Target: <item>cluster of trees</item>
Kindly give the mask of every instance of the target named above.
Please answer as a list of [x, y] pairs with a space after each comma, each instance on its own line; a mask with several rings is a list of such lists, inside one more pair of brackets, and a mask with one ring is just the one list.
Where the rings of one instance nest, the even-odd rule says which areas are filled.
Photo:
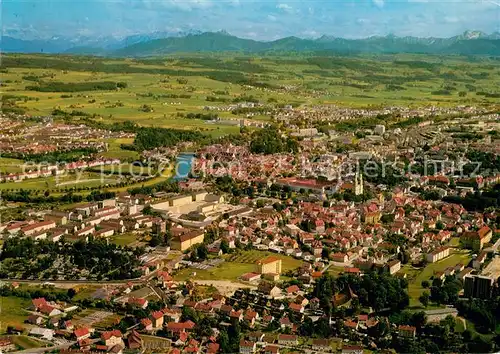
[[145, 104], [141, 105], [138, 109], [140, 111], [148, 113], [153, 112], [154, 110], [152, 106], [147, 104]]
[[192, 119], [211, 120], [216, 120], [219, 118], [218, 114], [214, 113], [188, 113], [185, 118]]
[[41, 288], [35, 287], [31, 287], [14, 289], [8, 286], [0, 287], [0, 296], [8, 297], [9, 296], [13, 296], [27, 299], [44, 298], [48, 301], [59, 301], [70, 302], [76, 293], [74, 289], [68, 289], [68, 291], [64, 291], [53, 289], [48, 290]]
[[59, 108], [55, 108], [52, 112], [52, 115], [55, 116], [67, 118], [76, 117], [80, 117], [91, 116], [90, 114], [82, 111], [72, 110], [71, 112], [65, 111]]
[[419, 193], [421, 199], [426, 200], [434, 200], [434, 201], [442, 199], [440, 194], [439, 191], [435, 190], [426, 190], [422, 188], [417, 187], [413, 187], [410, 189], [414, 192]]
[[98, 191], [91, 191], [91, 193], [90, 194], [86, 196], [86, 200], [90, 202], [93, 201], [101, 201], [107, 199], [115, 198], [116, 194], [115, 192], [107, 191], [100, 192]]
[[38, 191], [26, 190], [21, 190], [17, 192], [10, 191], [6, 191], [2, 193], [2, 199], [14, 202], [34, 203], [38, 204], [43, 203], [78, 203], [83, 201], [83, 196], [69, 192], [61, 196], [55, 196], [51, 195], [47, 190], [43, 195], [34, 194]]
[[53, 275], [57, 275], [57, 269], [52, 268], [56, 260], [63, 257], [65, 261], [70, 263], [72, 268], [76, 267], [80, 271], [89, 272], [89, 278], [114, 280], [136, 278], [142, 275], [137, 268], [140, 264], [139, 257], [144, 251], [140, 248], [131, 249], [127, 247], [123, 248], [114, 244], [110, 244], [104, 239], [91, 239], [87, 242], [80, 240], [74, 243], [66, 242], [52, 242], [47, 240], [35, 241], [30, 238], [13, 237], [6, 240], [2, 246], [0, 273], [0, 277], [7, 277], [11, 274], [22, 272], [22, 277], [26, 278], [30, 276], [38, 277], [41, 273], [51, 271]]
[[27, 154], [11, 153], [3, 154], [4, 157], [8, 157], [22, 159], [26, 161], [38, 163], [48, 163], [69, 162], [80, 161], [82, 158], [87, 157], [98, 152], [96, 148], [77, 148], [79, 149], [67, 150], [60, 150], [46, 153], [42, 154]]
[[488, 208], [500, 206], [500, 185], [496, 185], [493, 189], [483, 192], [477, 191], [473, 193], [467, 193], [466, 197], [454, 196], [446, 196], [442, 198], [443, 201], [451, 203], [460, 204], [468, 210], [473, 211], [483, 211]]
[[462, 288], [461, 282], [454, 277], [446, 277], [444, 281], [438, 278], [433, 279], [432, 285], [430, 289], [430, 299], [438, 304], [456, 304], [458, 301], [458, 296], [459, 292]]
[[250, 143], [250, 149], [252, 153], [262, 154], [287, 153], [296, 153], [299, 148], [297, 141], [289, 137], [283, 137], [276, 127], [270, 127], [272, 128], [259, 130], [253, 133], [251, 142]]
[[269, 71], [264, 67], [254, 63], [252, 63], [253, 58], [235, 58], [232, 60], [226, 60], [215, 58], [210, 58], [206, 57], [202, 58], [187, 58], [179, 61], [180, 64], [192, 66], [194, 63], [197, 67], [201, 66], [207, 68], [219, 70], [222, 67], [228, 70], [253, 73], [263, 73]]
[[463, 141], [475, 141], [479, 140], [483, 138], [483, 135], [478, 133], [467, 132], [465, 133], [460, 133], [452, 134], [451, 136], [453, 139], [457, 139]]
[[240, 107], [232, 110], [231, 112], [233, 115], [237, 115], [256, 114], [264, 114], [268, 113], [270, 109], [267, 107]]
[[475, 324], [476, 330], [485, 334], [494, 332], [500, 319], [500, 308], [498, 299], [490, 300], [472, 299], [469, 301], [461, 301], [457, 303], [457, 308], [460, 314], [464, 316]]
[[152, 127], [142, 127], [137, 132], [134, 142], [134, 144], [138, 150], [150, 150], [157, 147], [168, 146], [173, 146], [184, 141], [191, 141], [195, 142], [203, 139], [203, 134], [197, 131], [183, 130]]
[[162, 94], [155, 94], [151, 92], [146, 93], [148, 94], [144, 94], [138, 93], [137, 96], [151, 98], [155, 100], [164, 99], [187, 99], [191, 98], [191, 95], [187, 94], [176, 94], [172, 93]]
[[203, 243], [201, 244], [195, 245], [189, 249], [191, 253], [190, 256], [190, 260], [194, 262], [202, 261], [207, 259], [209, 254], [207, 246]]
[[[493, 171], [500, 171], [500, 157], [496, 154], [489, 152], [485, 152], [477, 150], [469, 150], [466, 154], [467, 159], [473, 162], [462, 167], [462, 172], [468, 175], [476, 170], [475, 174], [482, 174], [487, 173]], [[476, 168], [479, 166], [479, 169]]]
[[77, 92], [86, 91], [109, 90], [114, 90], [128, 87], [125, 82], [113, 82], [109, 81], [95, 82], [86, 82], [68, 83], [53, 81], [48, 82], [39, 82], [39, 85], [34, 85], [26, 86], [26, 90], [44, 92]]
[[385, 309], [396, 311], [406, 308], [409, 304], [409, 297], [407, 293], [407, 280], [397, 278], [384, 273], [380, 274], [372, 272], [362, 277], [358, 277], [350, 275], [342, 275], [336, 278], [328, 274], [322, 276], [316, 284], [314, 290], [315, 296], [319, 298], [322, 306], [327, 313], [332, 311], [332, 298], [336, 293], [343, 292], [347, 292], [350, 288], [358, 297], [359, 305], [366, 307], [371, 307], [378, 311]]
[[382, 163], [384, 162], [379, 162], [371, 160], [367, 160], [360, 162], [360, 171], [367, 171], [367, 173], [363, 174], [363, 178], [368, 182], [376, 185], [381, 184], [392, 187], [399, 185], [403, 185], [407, 180], [404, 173], [394, 168], [393, 166]]
[[489, 98], [500, 98], [500, 93], [492, 93], [481, 91], [480, 92], [476, 92], [476, 95], [483, 96]]
[[207, 96], [206, 99], [206, 101], [211, 102], [219, 102], [226, 103], [230, 101], [230, 99], [228, 98], [216, 96]]
[[34, 98], [26, 96], [21, 96], [9, 94], [3, 94], [0, 101], [1, 101], [2, 113], [25, 114], [26, 108], [18, 105], [17, 102], [20, 101], [27, 102], [31, 100], [39, 101], [39, 98]]
[[[170, 222], [166, 224], [166, 229], [165, 233], [161, 234], [153, 234], [151, 237], [149, 244], [151, 247], [164, 246], [169, 246], [171, 245], [172, 235]], [[153, 209], [149, 205], [144, 209], [144, 214], [146, 215], [150, 215], [157, 216], [159, 215], [155, 212], [151, 210]]]
[[132, 195], [141, 194], [150, 195], [156, 192], [160, 192], [161, 191], [166, 192], [179, 193], [180, 189], [177, 181], [168, 180], [153, 185], [137, 187], [138, 188], [132, 188], [128, 190]]

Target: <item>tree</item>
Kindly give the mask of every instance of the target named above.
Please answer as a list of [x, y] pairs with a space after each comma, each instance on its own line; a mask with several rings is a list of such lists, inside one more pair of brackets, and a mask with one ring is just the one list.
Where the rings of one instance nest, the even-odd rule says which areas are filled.
[[220, 347], [222, 353], [230, 353], [232, 352], [229, 340], [228, 334], [224, 328], [220, 331], [218, 341], [219, 341]]
[[194, 322], [194, 323], [198, 323], [199, 319], [198, 313], [192, 308], [186, 307], [185, 305], [182, 310], [182, 314], [181, 318], [183, 322], [184, 321], [190, 320]]
[[229, 327], [228, 332], [230, 347], [233, 349], [227, 353], [239, 352], [239, 344], [241, 332], [241, 328], [240, 327], [239, 322], [235, 322], [232, 326]]
[[423, 327], [426, 323], [427, 321], [427, 317], [425, 313], [425, 312], [422, 311], [414, 313], [411, 317], [411, 324], [416, 327], [419, 328]]
[[197, 247], [196, 254], [197, 252], [197, 257], [202, 260], [203, 260], [207, 259], [208, 255], [208, 250], [205, 244], [202, 244]]
[[67, 294], [69, 298], [73, 298], [76, 294], [77, 293], [75, 289], [71, 288], [69, 290], [68, 288]]
[[424, 279], [421, 283], [422, 287], [425, 288], [429, 288], [430, 284], [429, 281], [425, 280]]
[[160, 235], [154, 234], [153, 236], [152, 234], [150, 241], [149, 240], [149, 245], [152, 247], [156, 247], [162, 244], [162, 237]]
[[430, 296], [429, 292], [425, 291], [424, 291], [422, 295], [419, 297], [419, 301], [421, 302], [424, 307], [427, 307], [429, 303], [430, 297]]
[[224, 254], [226, 254], [230, 252], [230, 247], [228, 241], [225, 239], [224, 239], [221, 241], [220, 248]]

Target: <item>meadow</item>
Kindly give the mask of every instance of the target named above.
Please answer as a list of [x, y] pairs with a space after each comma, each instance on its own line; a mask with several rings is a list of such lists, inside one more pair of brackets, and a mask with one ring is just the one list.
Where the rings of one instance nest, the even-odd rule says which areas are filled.
[[443, 272], [446, 268], [455, 266], [460, 263], [467, 266], [471, 259], [469, 254], [462, 251], [454, 251], [450, 256], [434, 263], [429, 263], [426, 267], [421, 270], [419, 270], [407, 265], [401, 269], [400, 273], [406, 273], [408, 281], [408, 291], [410, 298], [410, 307], [422, 307], [419, 298], [425, 290], [430, 292], [430, 289], [424, 289], [422, 286], [422, 281], [426, 280], [432, 283], [431, 277], [437, 272]]
[[0, 299], [0, 334], [6, 331], [8, 326], [20, 327], [24, 327], [24, 322], [29, 314], [27, 310], [32, 302], [27, 299], [15, 297], [4, 297], [3, 295]]
[[[98, 122], [111, 123], [133, 121], [141, 125], [200, 130], [217, 136], [237, 131], [238, 126], [227, 121], [246, 117], [246, 111], [234, 114], [225, 110], [213, 110], [224, 122], [212, 125], [202, 118], [187, 118], [189, 114], [206, 113], [205, 106], [220, 108], [243, 101], [251, 100], [277, 107], [287, 104], [336, 104], [346, 106], [368, 107], [393, 105], [416, 106], [438, 105], [445, 106], [461, 104], [479, 105], [500, 103], [500, 93], [496, 84], [500, 79], [500, 71], [497, 60], [483, 57], [440, 56], [409, 54], [358, 56], [353, 57], [305, 55], [248, 57], [234, 54], [207, 54], [203, 56], [180, 57], [174, 56], [143, 60], [61, 56], [19, 55], [8, 54], [3, 60], [3, 88], [7, 98], [31, 115], [47, 115], [57, 109], [67, 112], [76, 111], [90, 116]], [[270, 120], [271, 116], [256, 110], [250, 118], [257, 121]], [[110, 86], [102, 83], [116, 83]]]
[[46, 190], [63, 192], [74, 188], [93, 188], [101, 186], [114, 186], [119, 180], [119, 176], [111, 174], [100, 175], [100, 173], [90, 172], [84, 172], [76, 174], [70, 174], [63, 176], [58, 176], [42, 178], [26, 179], [21, 181], [0, 183], [0, 190], [11, 191], [24, 189], [31, 190]]
[[207, 270], [188, 268], [183, 269], [177, 272], [174, 276], [175, 280], [181, 281], [189, 279], [204, 280], [226, 280], [235, 281], [239, 279], [243, 274], [257, 271], [256, 263], [257, 261], [270, 255], [280, 258], [282, 261], [282, 273], [293, 270], [301, 266], [302, 262], [292, 257], [280, 255], [274, 253], [255, 250], [250, 251], [243, 251], [225, 256], [225, 262], [218, 266]]

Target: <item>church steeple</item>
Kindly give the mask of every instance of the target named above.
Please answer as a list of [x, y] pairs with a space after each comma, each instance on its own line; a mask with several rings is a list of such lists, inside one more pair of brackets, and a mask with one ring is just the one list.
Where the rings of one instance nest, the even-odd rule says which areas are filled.
[[354, 189], [355, 195], [361, 195], [364, 193], [363, 180], [362, 174], [358, 173], [360, 172], [358, 171], [355, 176], [355, 184]]

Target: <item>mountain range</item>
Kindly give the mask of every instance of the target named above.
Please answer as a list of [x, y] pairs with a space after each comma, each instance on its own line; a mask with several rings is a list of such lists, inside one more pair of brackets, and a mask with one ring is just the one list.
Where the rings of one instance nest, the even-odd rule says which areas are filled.
[[178, 53], [217, 52], [265, 53], [280, 52], [328, 52], [345, 54], [368, 53], [416, 53], [439, 54], [482, 55], [500, 56], [500, 33], [487, 34], [477, 31], [468, 31], [460, 35], [448, 38], [440, 38], [398, 37], [393, 35], [383, 36], [377, 36], [361, 39], [347, 39], [329, 36], [325, 35], [316, 39], [304, 39], [296, 37], [288, 37], [272, 41], [258, 41], [236, 37], [224, 31], [218, 32], [199, 32], [179, 33], [159, 32], [131, 36], [120, 39], [111, 37], [93, 38], [75, 38], [55, 37], [48, 39], [25, 40], [7, 36], [2, 37], [1, 47], [3, 52], [34, 53], [56, 53], [109, 56], [121, 57], [125, 56], [136, 57], [155, 56]]

